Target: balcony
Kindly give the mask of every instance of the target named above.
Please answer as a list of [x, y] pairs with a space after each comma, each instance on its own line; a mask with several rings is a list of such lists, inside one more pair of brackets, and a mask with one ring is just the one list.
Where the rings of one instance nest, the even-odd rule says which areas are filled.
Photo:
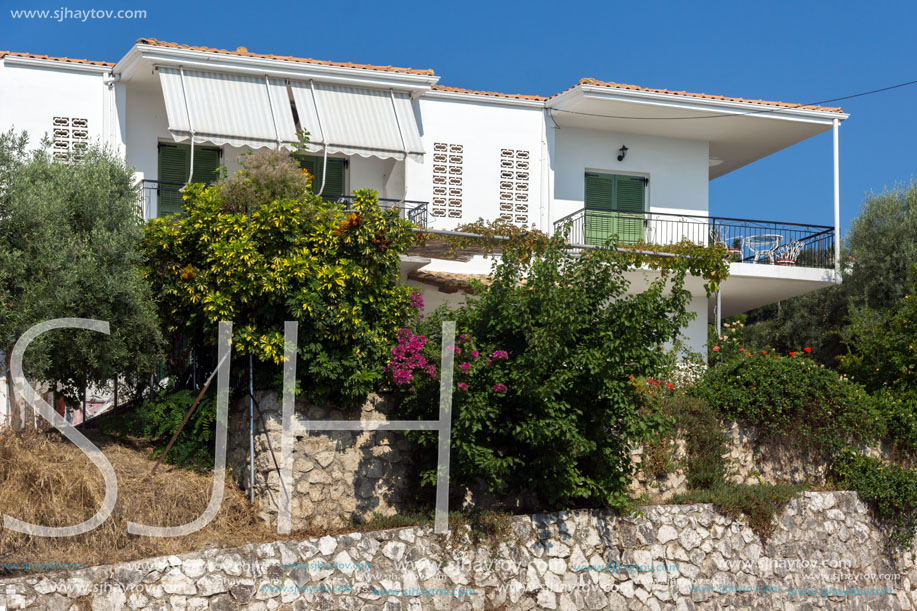
[[[397, 209], [401, 217], [409, 220], [416, 226], [422, 228], [426, 228], [428, 219], [428, 202], [411, 200], [401, 200], [385, 198], [378, 198], [379, 205], [383, 209]], [[323, 198], [345, 204], [351, 204], [354, 199], [354, 195], [323, 195]]]
[[[182, 198], [181, 189], [185, 183], [153, 180], [142, 180], [142, 206], [144, 218], [149, 219], [180, 211], [182, 204]], [[379, 198], [378, 202], [382, 209], [397, 209], [401, 217], [409, 220], [417, 226], [423, 228], [427, 226], [428, 215], [427, 211], [428, 203], [423, 201], [402, 200]], [[354, 196], [350, 195], [324, 195], [323, 199], [340, 203], [347, 205], [353, 202]]]
[[608, 237], [617, 235], [619, 245], [637, 244], [670, 245], [686, 240], [703, 245], [719, 243], [728, 249], [734, 262], [740, 262], [826, 269], [835, 269], [834, 228], [827, 226], [652, 212], [624, 212], [588, 209], [584, 208], [553, 223], [556, 232], [569, 225], [568, 241], [575, 244], [602, 245]]

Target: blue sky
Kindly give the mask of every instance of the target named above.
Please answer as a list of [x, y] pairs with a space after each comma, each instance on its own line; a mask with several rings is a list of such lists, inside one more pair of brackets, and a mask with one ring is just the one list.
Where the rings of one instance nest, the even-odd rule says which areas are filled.
[[[917, 79], [916, 3], [864, 2], [671, 2], [422, 2], [213, 2], [132, 0], [125, 2], [62, 0], [58, 3], [0, 0], [0, 49], [116, 61], [139, 37], [224, 48], [243, 46], [255, 52], [434, 69], [444, 85], [509, 92], [551, 95], [586, 77], [652, 87], [802, 103], [814, 102]], [[711, 182], [711, 214], [833, 225], [831, 136], [829, 132]], [[917, 84], [906, 88], [839, 103], [852, 117], [841, 126], [841, 213], [844, 227], [856, 213], [865, 194], [915, 177], [917, 130]], [[138, 9], [147, 11], [147, 18], [137, 20], [12, 20], [10, 9]]]

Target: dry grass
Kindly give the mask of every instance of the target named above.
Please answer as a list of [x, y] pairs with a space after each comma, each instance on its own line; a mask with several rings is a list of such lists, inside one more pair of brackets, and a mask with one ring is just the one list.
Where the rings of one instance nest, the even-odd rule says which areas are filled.
[[[181, 553], [211, 547], [226, 547], [280, 539], [276, 532], [259, 520], [245, 496], [228, 478], [221, 508], [213, 521], [200, 531], [184, 537], [154, 538], [127, 534], [127, 521], [158, 526], [173, 526], [190, 522], [202, 513], [208, 503], [212, 487], [212, 474], [200, 474], [166, 465], [160, 466], [155, 476], [149, 476], [155, 461], [150, 459], [150, 447], [140, 442], [132, 444], [92, 434], [91, 439], [111, 461], [118, 478], [118, 499], [111, 516], [95, 530], [79, 536], [56, 538], [34, 537], [4, 529], [0, 530], [0, 562], [36, 562], [81, 563], [85, 566], [114, 563], [161, 555]], [[0, 513], [32, 523], [51, 526], [65, 526], [79, 523], [95, 514], [105, 496], [102, 474], [77, 447], [55, 432], [0, 431]], [[289, 537], [297, 538], [325, 533], [295, 533]]]

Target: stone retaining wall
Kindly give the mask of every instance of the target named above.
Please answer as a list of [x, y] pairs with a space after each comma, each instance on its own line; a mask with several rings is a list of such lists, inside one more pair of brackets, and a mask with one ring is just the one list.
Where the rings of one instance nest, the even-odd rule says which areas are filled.
[[[307, 435], [295, 434], [294, 445], [292, 518], [294, 531], [311, 526], [341, 528], [370, 517], [375, 513], [388, 516], [414, 505], [419, 485], [411, 444], [398, 432], [313, 431]], [[827, 465], [817, 456], [791, 446], [762, 441], [756, 429], [731, 423], [727, 441], [729, 480], [738, 483], [805, 483], [817, 486], [824, 484]], [[280, 447], [282, 426], [280, 401], [274, 391], [257, 391], [256, 396], [268, 434], [256, 414], [255, 457], [255, 495], [261, 504], [261, 518], [276, 527], [277, 505], [283, 497], [279, 475]], [[671, 471], [660, 476], [642, 470], [644, 448], [636, 448], [631, 457], [638, 469], [630, 490], [635, 497], [645, 496], [650, 502], [661, 503], [687, 491], [685, 474], [680, 465], [685, 456], [684, 441], [677, 439], [670, 451]], [[539, 507], [538, 499], [530, 492], [505, 497], [487, 492], [485, 488], [461, 489], [452, 485], [450, 507], [457, 510], [490, 509], [520, 513]], [[249, 487], [249, 441], [248, 398], [242, 398], [235, 405], [230, 421], [227, 461], [239, 486], [247, 491]], [[296, 403], [297, 420], [348, 420], [346, 411], [301, 400]], [[391, 400], [372, 394], [358, 411], [360, 420], [385, 420], [392, 409]], [[863, 448], [869, 454], [917, 466], [913, 458], [908, 461], [877, 448]]]
[[[827, 463], [815, 453], [788, 443], [778, 443], [771, 440], [763, 440], [755, 427], [741, 426], [733, 421], [729, 426], [726, 442], [728, 470], [727, 480], [735, 483], [756, 484], [768, 484], [787, 483], [820, 486], [826, 484]], [[677, 467], [660, 476], [649, 473], [639, 467], [630, 489], [635, 498], [644, 495], [653, 502], [664, 502], [679, 494], [687, 492], [686, 476], [679, 464], [685, 457], [685, 442], [676, 438], [669, 449], [670, 462]], [[885, 459], [910, 468], [917, 467], [915, 457], [901, 456], [884, 447], [859, 448], [868, 455]], [[638, 467], [642, 466], [645, 450], [642, 446], [632, 452], [631, 459]]]
[[[766, 544], [741, 520], [728, 519], [708, 505], [648, 506], [636, 517], [615, 517], [599, 510], [515, 517], [501, 540], [473, 546], [465, 530], [452, 537], [433, 534], [428, 526], [206, 551], [118, 565], [0, 580], [0, 604], [12, 609], [218, 609], [290, 610], [341, 609], [368, 611], [587, 609], [817, 609], [917, 609], [917, 567], [912, 553], [889, 556], [883, 551], [884, 541], [855, 492], [807, 493], [789, 502]], [[891, 591], [868, 594], [870, 588]]]
[[[313, 527], [341, 528], [350, 525], [353, 520], [365, 520], [374, 514], [393, 515], [419, 484], [411, 469], [412, 452], [407, 440], [397, 432], [368, 432], [328, 431], [294, 435], [292, 509], [292, 529], [297, 530]], [[263, 519], [275, 526], [279, 503], [285, 499], [279, 475], [282, 421], [281, 403], [274, 391], [257, 391], [255, 395], [264, 425], [256, 410], [254, 476], [255, 495], [260, 501]], [[237, 401], [229, 421], [227, 463], [238, 485], [247, 491], [250, 485], [249, 440], [249, 406], [247, 397]], [[299, 400], [296, 404], [296, 420], [348, 420], [344, 411]], [[361, 420], [384, 420], [391, 407], [387, 399], [371, 394], [358, 412]]]

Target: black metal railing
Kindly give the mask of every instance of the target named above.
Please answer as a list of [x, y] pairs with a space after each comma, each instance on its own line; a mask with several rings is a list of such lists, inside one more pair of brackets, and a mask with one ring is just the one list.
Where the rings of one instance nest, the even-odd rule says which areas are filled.
[[639, 244], [672, 245], [684, 240], [703, 245], [721, 244], [729, 250], [734, 261], [777, 264], [830, 269], [834, 268], [834, 228], [827, 226], [652, 212], [624, 212], [588, 209], [584, 208], [555, 222], [555, 232], [568, 228], [567, 240], [573, 244], [601, 245], [614, 235], [620, 245]]
[[149, 219], [180, 210], [182, 205], [182, 194], [180, 190], [185, 183], [168, 181], [150, 180], [142, 180], [142, 205], [144, 218]]
[[[168, 213], [180, 211], [182, 204], [182, 196], [181, 189], [185, 183], [167, 181], [151, 180], [142, 180], [142, 202], [144, 218], [155, 218]], [[409, 220], [417, 226], [423, 228], [427, 227], [427, 214], [428, 201], [400, 200], [379, 197], [378, 202], [382, 209], [399, 209], [399, 215]], [[322, 195], [325, 200], [348, 204], [352, 203], [354, 195]]]
[[[386, 209], [397, 209], [401, 217], [406, 218], [418, 227], [427, 228], [428, 211], [428, 202], [412, 200], [400, 200], [388, 198], [378, 198], [378, 202], [381, 208]], [[322, 195], [323, 198], [346, 204], [351, 204], [356, 196], [350, 195]]]

